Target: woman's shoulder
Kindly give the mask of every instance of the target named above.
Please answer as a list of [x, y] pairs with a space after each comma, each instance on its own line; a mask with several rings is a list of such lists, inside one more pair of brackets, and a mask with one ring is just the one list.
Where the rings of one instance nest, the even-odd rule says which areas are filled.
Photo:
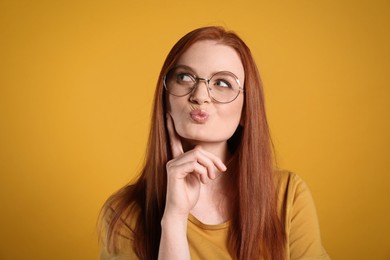
[[111, 224], [115, 222], [118, 228], [119, 226], [122, 234], [127, 237], [132, 235], [135, 228], [137, 224], [137, 219], [140, 213], [141, 209], [134, 193], [134, 185], [128, 185], [116, 193], [111, 196], [106, 202], [103, 208], [102, 215], [103, 213], [102, 219], [104, 222], [105, 226], [109, 226]]
[[137, 259], [131, 246], [134, 240], [138, 217], [141, 210], [133, 196], [129, 197], [127, 196], [133, 194], [134, 187], [130, 185], [123, 188], [108, 199], [103, 207], [101, 220], [102, 224], [102, 230], [100, 258], [101, 260], [110, 259]]
[[285, 227], [289, 246], [288, 248], [291, 259], [330, 259], [322, 245], [317, 215], [314, 202], [310, 191], [306, 183], [301, 177], [294, 173], [289, 171], [282, 170], [276, 172], [278, 187], [278, 211]]
[[114, 204], [107, 206], [106, 213], [104, 217], [105, 221], [109, 223], [114, 219], [117, 218], [119, 222], [129, 229], [134, 230], [138, 216], [140, 212], [140, 208], [136, 202], [131, 203], [126, 209], [123, 210], [116, 205]]
[[293, 172], [287, 170], [283, 170], [279, 169], [274, 172], [277, 181], [277, 185], [279, 192], [281, 192], [288, 190], [294, 189], [306, 189], [307, 187], [306, 183], [304, 181], [300, 176]]
[[277, 183], [278, 205], [278, 209], [280, 214], [285, 215], [292, 217], [293, 216], [289, 214], [295, 214], [293, 213], [301, 210], [301, 209], [309, 207], [314, 209], [315, 208], [313, 199], [309, 188], [305, 181], [297, 174], [290, 171], [284, 170], [279, 170], [275, 172]]

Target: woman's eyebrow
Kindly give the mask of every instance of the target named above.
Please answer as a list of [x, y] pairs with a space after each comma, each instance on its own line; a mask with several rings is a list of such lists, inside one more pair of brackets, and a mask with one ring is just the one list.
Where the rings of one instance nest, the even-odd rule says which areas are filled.
[[[203, 77], [202, 76], [195, 72], [195, 71], [196, 70], [191, 67], [187, 65], [181, 64], [179, 64], [174, 67], [176, 68], [181, 68], [189, 70], [191, 73], [199, 77]], [[228, 70], [219, 70], [217, 71], [212, 71], [209, 76], [209, 77], [217, 73], [222, 72], [229, 72], [234, 74], [235, 76], [236, 74]]]
[[195, 70], [189, 66], [185, 65], [184, 65], [178, 64], [180, 65], [176, 65], [175, 68], [181, 68], [189, 70], [194, 73]]

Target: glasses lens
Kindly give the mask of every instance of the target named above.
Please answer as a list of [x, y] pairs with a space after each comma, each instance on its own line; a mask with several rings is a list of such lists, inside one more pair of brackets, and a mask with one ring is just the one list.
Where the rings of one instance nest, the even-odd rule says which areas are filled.
[[234, 100], [238, 95], [240, 91], [240, 85], [238, 80], [235, 76], [235, 75], [229, 72], [219, 72], [215, 74], [214, 74], [210, 80], [209, 84], [210, 92], [211, 95], [216, 101], [224, 103], [230, 102]]
[[184, 96], [190, 93], [195, 85], [196, 81], [195, 77], [187, 70], [184, 68], [179, 67], [173, 69], [169, 71], [165, 78], [165, 87], [170, 94], [177, 96]]
[[[239, 82], [237, 78], [233, 73], [229, 72], [218, 72], [211, 77], [208, 81], [209, 93], [214, 100], [221, 103], [228, 103], [232, 101], [239, 95], [241, 87]], [[198, 78], [191, 71], [184, 67], [177, 67], [170, 70], [167, 74], [164, 79], [164, 86], [168, 92], [172, 95], [177, 96], [183, 96], [187, 95], [192, 92], [198, 81]]]

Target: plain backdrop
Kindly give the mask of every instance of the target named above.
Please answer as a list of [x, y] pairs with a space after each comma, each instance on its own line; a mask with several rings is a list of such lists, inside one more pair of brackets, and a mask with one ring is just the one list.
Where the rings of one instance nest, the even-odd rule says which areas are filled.
[[96, 223], [100, 208], [108, 196], [131, 180], [142, 167], [154, 89], [161, 66], [172, 45], [187, 32], [200, 26], [221, 25], [237, 32], [249, 45], [257, 62], [264, 83], [267, 111], [279, 166], [296, 172], [308, 183], [316, 203], [324, 245], [332, 259], [390, 259], [389, 147], [390, 77], [390, 4], [389, 0], [357, 1], [260, 1], [183, 1], [176, 0], [156, 1], [112, 0], [50, 1], [0, 0], [0, 259], [98, 259]]

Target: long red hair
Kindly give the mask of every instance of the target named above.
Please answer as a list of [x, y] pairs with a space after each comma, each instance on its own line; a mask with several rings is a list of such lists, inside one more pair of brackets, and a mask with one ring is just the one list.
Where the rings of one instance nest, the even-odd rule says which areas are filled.
[[283, 225], [277, 214], [277, 196], [273, 166], [272, 145], [265, 111], [263, 90], [259, 73], [249, 48], [236, 34], [219, 27], [210, 26], [197, 29], [187, 34], [176, 43], [168, 55], [163, 65], [155, 92], [151, 126], [145, 160], [145, 164], [137, 181], [124, 187], [107, 200], [102, 211], [102, 219], [107, 220], [106, 234], [109, 250], [117, 250], [117, 238], [123, 226], [123, 221], [137, 212], [133, 248], [140, 259], [157, 259], [161, 232], [161, 219], [164, 212], [167, 182], [165, 165], [172, 157], [167, 132], [165, 116], [167, 111], [165, 92], [162, 81], [163, 76], [175, 65], [179, 57], [194, 43], [203, 40], [212, 40], [235, 49], [241, 58], [245, 73], [245, 98], [242, 116], [242, 123], [229, 141], [229, 148], [233, 155], [234, 171], [230, 178], [232, 190], [232, 219], [228, 239], [228, 248], [233, 259], [271, 259], [280, 260], [285, 258], [285, 234]]

